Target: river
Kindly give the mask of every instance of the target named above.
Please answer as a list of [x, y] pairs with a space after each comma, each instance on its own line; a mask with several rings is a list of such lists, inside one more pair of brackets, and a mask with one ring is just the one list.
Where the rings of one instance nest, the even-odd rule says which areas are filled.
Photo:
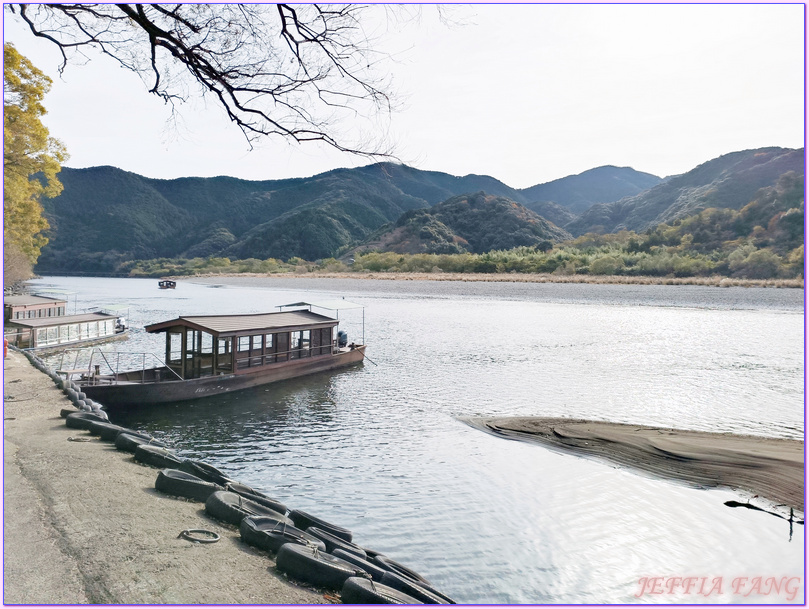
[[[182, 280], [175, 290], [157, 290], [157, 280], [45, 277], [32, 282], [34, 288], [72, 290], [68, 312], [111, 302], [129, 305], [132, 334], [127, 340], [104, 349], [163, 352], [162, 336], [146, 335], [142, 326], [181, 315], [265, 312], [292, 301], [342, 298], [365, 305], [365, 312], [340, 311], [350, 341], [366, 337], [368, 361], [356, 367], [224, 396], [121, 414], [112, 422], [144, 428], [177, 448], [181, 456], [205, 460], [288, 504], [355, 531], [355, 540], [419, 571], [448, 595], [463, 603], [686, 603], [803, 602], [804, 527], [763, 512], [725, 507], [724, 501], [749, 497], [724, 491], [695, 489], [536, 446], [492, 437], [458, 422], [457, 417], [497, 415], [574, 417], [681, 428], [803, 439], [804, 422], [804, 292], [788, 289], [352, 280], [251, 277]], [[662, 577], [661, 593], [651, 594], [647, 578]], [[690, 589], [675, 579], [697, 577]], [[755, 577], [774, 578], [755, 587]]]

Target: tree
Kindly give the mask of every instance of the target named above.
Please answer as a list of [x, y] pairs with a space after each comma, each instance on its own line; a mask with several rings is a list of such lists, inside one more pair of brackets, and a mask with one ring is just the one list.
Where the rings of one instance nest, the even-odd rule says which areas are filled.
[[337, 134], [334, 125], [349, 112], [354, 115], [391, 109], [386, 81], [374, 76], [375, 57], [358, 19], [365, 7], [355, 5], [151, 4], [6, 4], [6, 10], [21, 16], [33, 34], [57, 44], [63, 56], [60, 73], [73, 58], [91, 47], [116, 60], [119, 64], [141, 76], [149, 91], [172, 105], [187, 98], [190, 84], [206, 95], [212, 95], [250, 142], [264, 135], [277, 135], [298, 142], [321, 141], [339, 150], [372, 156], [385, 155], [379, 146]]
[[61, 143], [50, 136], [40, 118], [47, 112], [41, 103], [52, 81], [10, 44], [4, 44], [4, 249], [15, 252], [12, 261], [21, 253], [31, 263], [35, 263], [47, 239], [42, 233], [49, 228], [42, 212], [41, 197], [56, 197], [63, 189], [56, 175], [67, 156]]

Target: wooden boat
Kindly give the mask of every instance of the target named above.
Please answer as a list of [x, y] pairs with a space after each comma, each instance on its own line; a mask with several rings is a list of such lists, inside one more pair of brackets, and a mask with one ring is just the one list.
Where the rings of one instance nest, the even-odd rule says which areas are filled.
[[[236, 315], [186, 316], [146, 326], [145, 331], [152, 333], [166, 333], [165, 361], [158, 366], [146, 368], [144, 355], [142, 369], [118, 372], [117, 355], [94, 352], [89, 369], [78, 378], [77, 383], [86, 395], [109, 409], [182, 401], [205, 396], [211, 396], [350, 365], [364, 360], [365, 344], [347, 344], [344, 332], [335, 332], [340, 320], [307, 310], [281, 311], [273, 313]], [[66, 371], [69, 377], [77, 370]]]
[[128, 331], [125, 318], [115, 314], [99, 312], [93, 312], [75, 315], [58, 315], [7, 320], [4, 327], [4, 337], [9, 344], [25, 350], [38, 350], [64, 348], [82, 344], [87, 344], [125, 337]]
[[65, 299], [36, 295], [11, 295], [4, 298], [4, 322], [46, 317], [65, 316], [67, 302]]
[[176, 282], [171, 280], [159, 280], [158, 285], [159, 289], [175, 289], [176, 287]]

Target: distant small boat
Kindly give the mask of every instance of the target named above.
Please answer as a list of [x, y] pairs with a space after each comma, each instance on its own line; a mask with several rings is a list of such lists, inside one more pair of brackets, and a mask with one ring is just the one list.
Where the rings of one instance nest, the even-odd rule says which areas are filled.
[[[330, 303], [297, 303], [283, 306], [309, 306], [309, 310], [299, 310], [257, 314], [235, 315], [187, 316], [145, 326], [146, 332], [166, 334], [165, 362], [153, 354], [106, 353], [94, 350], [87, 371], [70, 370], [71, 375], [81, 373], [76, 383], [87, 396], [109, 408], [130, 408], [145, 405], [174, 402], [215, 395], [338, 368], [364, 361], [365, 344], [349, 344], [345, 331], [336, 331], [340, 320], [311, 312], [311, 305], [336, 310], [363, 307], [341, 300], [335, 306], [323, 306]], [[122, 357], [130, 362], [137, 361], [142, 368], [120, 372], [117, 367]], [[158, 366], [147, 367], [148, 360], [157, 360]]]
[[176, 287], [176, 282], [171, 280], [160, 280], [158, 284], [160, 290], [161, 289], [175, 289]]

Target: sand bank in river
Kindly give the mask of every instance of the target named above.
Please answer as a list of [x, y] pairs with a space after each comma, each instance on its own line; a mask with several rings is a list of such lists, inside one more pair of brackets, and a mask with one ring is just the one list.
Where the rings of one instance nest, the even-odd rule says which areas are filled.
[[365, 271], [343, 272], [313, 271], [309, 272], [272, 273], [268, 274], [259, 273], [205, 274], [173, 276], [173, 280], [186, 280], [198, 278], [225, 277], [257, 277], [295, 279], [350, 279], [373, 280], [418, 281], [496, 282], [529, 283], [577, 283], [600, 284], [652, 285], [693, 285], [723, 287], [749, 287], [804, 288], [804, 279], [745, 279], [716, 276], [704, 277], [671, 277], [588, 275], [557, 275], [545, 273], [473, 273], [375, 272]]
[[503, 418], [465, 418], [461, 420], [472, 426], [500, 437], [541, 444], [553, 449], [600, 459], [660, 477], [708, 488], [720, 487], [749, 492], [776, 504], [804, 512], [804, 442], [794, 440], [679, 430], [644, 426], [570, 419], [523, 417]]
[[[131, 456], [81, 430], [67, 428], [59, 410], [73, 406], [48, 377], [35, 369], [22, 354], [11, 352], [4, 362], [4, 604], [311, 604], [327, 602], [321, 593], [291, 584], [275, 570], [273, 558], [241, 542], [238, 530], [206, 517], [203, 504], [162, 495], [153, 488], [159, 470], [135, 463]], [[194, 544], [177, 537], [182, 530], [197, 528], [218, 532], [222, 540], [212, 544]]]

